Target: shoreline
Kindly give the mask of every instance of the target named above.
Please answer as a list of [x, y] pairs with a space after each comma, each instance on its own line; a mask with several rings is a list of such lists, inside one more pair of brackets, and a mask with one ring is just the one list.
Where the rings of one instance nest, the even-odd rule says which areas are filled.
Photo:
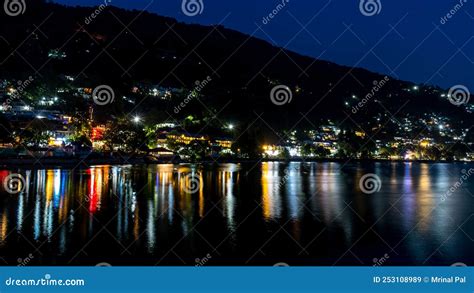
[[25, 167], [87, 167], [101, 165], [148, 165], [171, 164], [219, 164], [232, 163], [237, 164], [244, 163], [255, 164], [259, 162], [272, 162], [287, 163], [294, 162], [317, 163], [346, 163], [350, 162], [365, 163], [431, 163], [429, 164], [442, 163], [452, 164], [457, 163], [472, 163], [472, 161], [446, 160], [413, 160], [409, 161], [403, 160], [373, 159], [338, 159], [332, 158], [310, 159], [294, 158], [289, 160], [273, 159], [256, 159], [220, 158], [216, 160], [211, 160], [192, 161], [179, 159], [175, 158], [151, 159], [144, 157], [122, 157], [104, 158], [52, 157], [38, 158], [40, 159], [30, 158], [0, 158], [0, 168]]

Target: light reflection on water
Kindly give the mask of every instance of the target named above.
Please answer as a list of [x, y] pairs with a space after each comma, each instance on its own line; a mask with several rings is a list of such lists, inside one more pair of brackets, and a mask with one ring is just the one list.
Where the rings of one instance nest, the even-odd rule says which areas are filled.
[[[24, 192], [11, 196], [2, 191], [3, 198], [0, 208], [0, 253], [14, 260], [33, 251], [42, 256], [37, 258], [38, 264], [89, 264], [95, 261], [107, 261], [129, 264], [164, 264], [193, 265], [192, 260], [211, 253], [219, 264], [270, 264], [276, 260], [299, 264], [323, 265], [332, 264], [372, 265], [370, 260], [387, 253], [392, 255], [392, 264], [447, 264], [458, 261], [466, 263], [473, 259], [472, 245], [473, 227], [468, 217], [474, 212], [473, 183], [467, 182], [449, 198], [443, 202], [442, 195], [458, 180], [465, 165], [455, 164], [378, 163], [343, 165], [338, 163], [289, 163], [267, 162], [256, 166], [236, 164], [204, 165], [98, 166], [80, 170], [56, 169], [40, 170], [19, 170], [27, 182]], [[375, 173], [381, 178], [382, 188], [377, 194], [365, 195], [359, 188], [359, 181], [366, 173]], [[199, 179], [199, 187], [191, 193], [187, 187], [189, 173]], [[13, 171], [0, 171], [0, 180], [4, 180]], [[462, 225], [462, 233], [457, 229]]]

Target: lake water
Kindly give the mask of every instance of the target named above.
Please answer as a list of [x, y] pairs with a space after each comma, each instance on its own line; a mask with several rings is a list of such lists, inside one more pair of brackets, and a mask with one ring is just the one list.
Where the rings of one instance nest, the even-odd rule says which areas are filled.
[[[0, 207], [0, 263], [7, 265], [95, 265], [101, 263], [116, 265], [273, 265], [281, 262], [290, 265], [448, 265], [455, 263], [474, 264], [474, 187], [469, 164], [379, 163], [283, 163], [269, 162], [258, 164], [115, 166], [98, 166], [85, 169], [13, 169], [0, 171], [0, 181], [5, 183], [16, 173], [25, 184], [12, 191], [10, 185], [2, 184]], [[359, 182], [367, 174], [376, 174], [380, 180], [371, 194], [363, 193]]]

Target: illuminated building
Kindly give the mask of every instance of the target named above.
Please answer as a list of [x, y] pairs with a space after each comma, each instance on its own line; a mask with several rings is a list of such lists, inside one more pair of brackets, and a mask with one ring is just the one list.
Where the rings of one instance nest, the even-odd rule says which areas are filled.
[[72, 131], [68, 130], [66, 126], [63, 126], [61, 129], [48, 131], [46, 132], [49, 136], [48, 142], [48, 146], [53, 147], [62, 147], [66, 145], [68, 143], [69, 139], [68, 139], [73, 133]]
[[275, 145], [264, 145], [263, 148], [263, 154], [269, 157], [277, 157], [281, 155], [283, 153], [284, 147]]
[[91, 139], [93, 141], [99, 141], [103, 139], [104, 132], [106, 131], [106, 127], [102, 125], [101, 126], [97, 126], [92, 128]]
[[184, 134], [169, 134], [168, 133], [167, 138], [172, 140], [178, 143], [186, 144], [187, 145], [195, 141], [200, 141], [204, 142], [209, 140], [204, 136], [196, 136]]
[[426, 148], [430, 146], [431, 146], [431, 144], [430, 140], [426, 139], [421, 141], [420, 142], [420, 146], [424, 148]]
[[404, 157], [406, 161], [407, 160], [416, 160], [417, 158], [417, 154], [415, 152], [411, 151], [407, 151]]
[[58, 138], [50, 137], [48, 141], [48, 146], [53, 147], [62, 147], [65, 143], [65, 139], [63, 138]]
[[171, 129], [176, 128], [176, 124], [174, 123], [168, 122], [164, 122], [166, 123], [160, 123], [155, 125], [155, 128], [158, 129], [164, 129], [169, 128]]
[[173, 151], [169, 150], [165, 148], [159, 148], [161, 147], [149, 150], [149, 154], [153, 156], [160, 157], [165, 157], [174, 156], [174, 155]]
[[92, 128], [91, 137], [91, 139], [93, 146], [94, 149], [102, 149], [105, 145], [104, 140], [103, 142], [103, 137], [106, 130], [106, 127], [102, 125], [100, 125]]
[[231, 149], [233, 142], [231, 140], [215, 139], [215, 143], [219, 146], [225, 149]]

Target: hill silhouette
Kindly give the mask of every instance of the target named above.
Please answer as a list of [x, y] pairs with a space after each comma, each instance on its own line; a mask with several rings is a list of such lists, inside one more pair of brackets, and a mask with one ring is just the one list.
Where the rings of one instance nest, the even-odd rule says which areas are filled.
[[[173, 19], [146, 12], [126, 10], [111, 6], [91, 7], [68, 7], [39, 0], [29, 1], [25, 14], [20, 16], [0, 18], [0, 35], [3, 41], [0, 50], [0, 57], [3, 62], [0, 77], [20, 79], [32, 75], [46, 87], [51, 87], [65, 83], [63, 76], [73, 76], [75, 81], [67, 81], [71, 86], [94, 87], [100, 84], [108, 84], [114, 88], [118, 97], [129, 95], [131, 88], [138, 84], [151, 84], [165, 87], [193, 89], [197, 80], [204, 80], [209, 76], [212, 80], [202, 91], [199, 99], [177, 115], [176, 119], [198, 112], [218, 112], [220, 119], [242, 121], [249, 123], [261, 114], [267, 125], [279, 129], [291, 128], [297, 123], [298, 127], [309, 127], [327, 119], [351, 124], [366, 123], [368, 119], [378, 115], [391, 119], [391, 114], [400, 113], [419, 116], [425, 113], [439, 113], [456, 119], [458, 123], [469, 123], [471, 118], [464, 108], [452, 105], [442, 94], [448, 92], [435, 86], [421, 85], [415, 91], [413, 83], [399, 80], [359, 68], [352, 68], [305, 56], [273, 46], [267, 42], [221, 26], [207, 26], [184, 24]], [[179, 101], [155, 101], [137, 99], [134, 108], [139, 112], [166, 118], [166, 113], [172, 113]], [[274, 105], [270, 98], [270, 92], [276, 85], [287, 85], [293, 93], [291, 103], [281, 106]], [[126, 113], [131, 108], [120, 101], [115, 106], [99, 113]], [[354, 112], [354, 107], [370, 93], [374, 93], [363, 107]], [[389, 80], [374, 92], [374, 88], [381, 80]]]

